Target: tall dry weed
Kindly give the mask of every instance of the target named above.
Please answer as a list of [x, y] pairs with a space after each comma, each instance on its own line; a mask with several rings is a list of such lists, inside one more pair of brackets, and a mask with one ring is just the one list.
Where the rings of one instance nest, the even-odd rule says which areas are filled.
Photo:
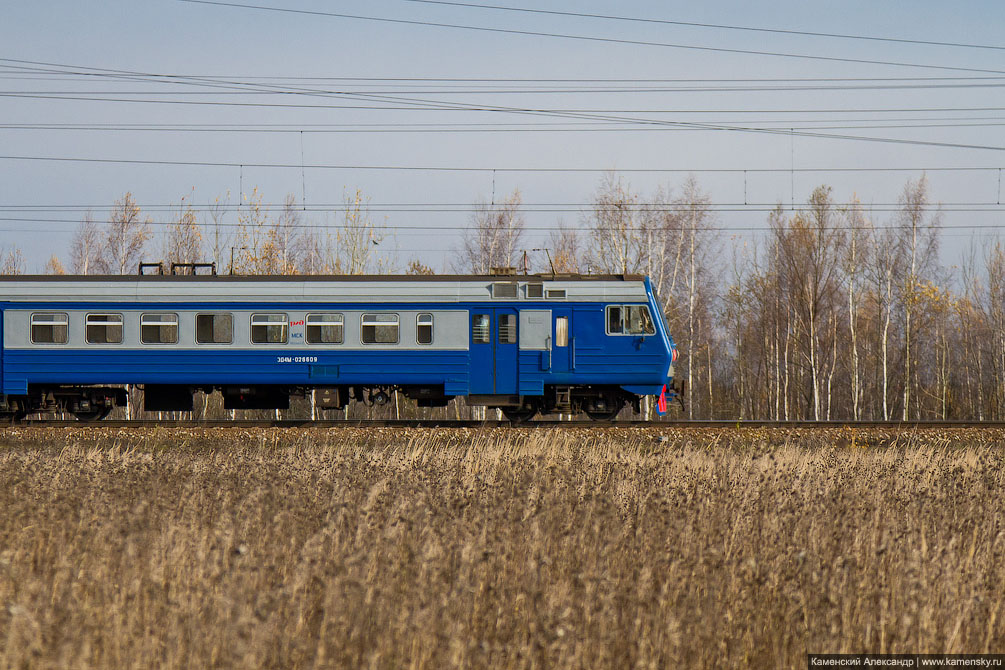
[[0, 668], [323, 668], [533, 668], [802, 667], [806, 652], [985, 652], [1005, 649], [1002, 435], [976, 431], [926, 433], [740, 430], [355, 430], [242, 431], [10, 429], [0, 439]]

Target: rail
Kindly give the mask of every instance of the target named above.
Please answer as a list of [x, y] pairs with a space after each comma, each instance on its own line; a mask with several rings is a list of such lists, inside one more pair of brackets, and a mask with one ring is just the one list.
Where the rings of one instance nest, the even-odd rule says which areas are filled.
[[598, 428], [611, 427], [666, 429], [670, 428], [693, 429], [711, 428], [722, 429], [730, 428], [749, 429], [767, 428], [774, 429], [885, 429], [908, 430], [962, 428], [1005, 429], [1005, 421], [909, 421], [905, 422], [863, 421], [780, 421], [738, 420], [625, 421], [596, 421], [588, 419], [565, 421], [543, 419], [529, 421], [515, 425], [505, 420], [376, 420], [342, 419], [338, 420], [260, 419], [214, 420], [115, 420], [87, 421], [35, 418], [6, 424], [13, 427], [105, 428], [155, 427], [176, 428], [224, 428], [228, 427], [287, 428], [393, 427], [408, 428], [485, 428], [510, 427], [532, 429], [575, 427]]

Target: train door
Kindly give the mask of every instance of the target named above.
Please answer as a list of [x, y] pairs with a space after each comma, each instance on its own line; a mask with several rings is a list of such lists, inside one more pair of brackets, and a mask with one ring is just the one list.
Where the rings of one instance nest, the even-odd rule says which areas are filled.
[[495, 394], [516, 394], [518, 389], [518, 314], [516, 309], [498, 308], [494, 310], [496, 322], [495, 377]]
[[472, 309], [470, 323], [470, 373], [469, 392], [473, 394], [516, 394], [518, 386], [518, 317], [516, 309], [500, 308]]
[[552, 330], [552, 373], [568, 373], [574, 369], [574, 343], [572, 316], [572, 308], [557, 308], [552, 310], [553, 321]]

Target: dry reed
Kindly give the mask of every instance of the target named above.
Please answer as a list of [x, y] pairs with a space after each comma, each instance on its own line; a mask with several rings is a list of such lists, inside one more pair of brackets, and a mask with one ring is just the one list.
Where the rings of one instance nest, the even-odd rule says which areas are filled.
[[0, 437], [0, 668], [533, 668], [804, 667], [806, 652], [984, 652], [1005, 650], [1002, 434], [968, 430], [924, 432], [623, 429], [597, 430], [119, 430], [7, 429]]

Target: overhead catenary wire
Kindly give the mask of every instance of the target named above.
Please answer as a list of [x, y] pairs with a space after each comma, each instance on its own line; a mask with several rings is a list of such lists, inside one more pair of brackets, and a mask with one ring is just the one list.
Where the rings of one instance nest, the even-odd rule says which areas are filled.
[[[527, 133], [627, 133], [700, 132], [701, 128], [650, 126], [643, 127], [625, 126], [579, 127], [508, 127], [504, 124], [490, 124], [494, 127], [458, 127], [454, 124], [446, 124], [442, 127], [405, 127], [390, 125], [356, 128], [350, 127], [336, 128], [195, 127], [165, 125], [160, 127], [70, 124], [59, 126], [36, 124], [0, 124], [0, 130], [102, 132], [215, 133], [270, 134], [466, 134]], [[791, 128], [795, 130], [884, 130], [950, 128], [989, 128], [1005, 126], [1005, 118], [990, 120], [970, 120], [964, 119], [922, 123], [876, 123], [860, 122], [845, 124], [824, 121], [810, 122], [823, 125], [810, 125], [805, 122], [795, 125], [786, 121], [757, 121], [762, 125], [779, 124], [779, 128]], [[726, 121], [716, 121], [720, 123], [738, 123]]]
[[600, 19], [625, 22], [670, 25], [775, 34], [820, 37], [851, 40], [885, 42], [920, 45], [993, 50], [1005, 50], [1005, 46], [957, 42], [950, 42], [903, 38], [808, 31], [804, 30], [769, 28], [723, 24], [692, 22], [673, 20], [566, 11], [482, 4], [449, 0], [399, 0], [412, 3], [496, 10], [510, 12], [569, 17]]
[[443, 22], [373, 16], [269, 6], [213, 0], [175, 0], [185, 3], [254, 10], [366, 21], [456, 29], [501, 34], [529, 36], [636, 46], [644, 46], [746, 55], [751, 55], [830, 62], [907, 67], [951, 71], [1005, 74], [1005, 70], [1000, 70], [870, 59], [843, 57], [724, 47], [615, 38], [529, 30], [524, 30]]
[[[412, 104], [416, 110], [440, 109], [445, 106], [467, 111], [487, 111], [525, 115], [555, 117], [585, 120], [626, 122], [647, 125], [682, 127], [705, 130], [763, 134], [783, 134], [822, 139], [844, 140], [937, 147], [1005, 151], [1005, 147], [989, 145], [952, 142], [940, 142], [923, 140], [816, 132], [811, 130], [803, 130], [796, 132], [794, 128], [786, 129], [718, 124], [707, 122], [691, 122], [623, 116], [603, 115], [509, 106], [463, 103], [446, 103], [441, 101], [399, 96], [389, 96], [308, 91], [290, 91], [291, 94], [305, 95], [340, 96], [370, 101]], [[263, 104], [259, 103], [223, 103], [214, 100], [211, 104]], [[120, 102], [134, 102], [134, 99], [121, 99]], [[168, 101], [183, 104], [195, 101]]]
[[[306, 169], [351, 170], [460, 172], [558, 173], [731, 173], [738, 174], [743, 172], [762, 173], [788, 173], [792, 171], [804, 173], [893, 172], [981, 171], [997, 170], [1000, 166], [932, 166], [878, 167], [786, 167], [762, 168], [740, 167], [718, 168], [670, 167], [582, 167], [478, 166], [359, 164], [315, 164], [304, 164]], [[269, 163], [218, 161], [189, 161], [158, 159], [133, 159], [51, 156], [0, 155], [0, 160], [59, 162], [142, 164], [168, 166], [287, 169], [301, 169], [301, 163]]]
[[[465, 227], [450, 223], [434, 225], [375, 224], [374, 228], [382, 230], [405, 231], [422, 235], [439, 235], [445, 232], [462, 232]], [[779, 210], [779, 203], [767, 205], [708, 206], [705, 211], [712, 213], [769, 213]], [[922, 209], [927, 212], [1003, 213], [1002, 206], [991, 203], [984, 203], [979, 206], [957, 207], [931, 205]], [[854, 211], [884, 214], [902, 212], [902, 206], [878, 206], [872, 205], [850, 206], [846, 203], [833, 206], [835, 213]], [[23, 216], [0, 217], [0, 221], [32, 223], [62, 223], [79, 224], [83, 218]], [[702, 229], [728, 232], [735, 231], [771, 231], [771, 226], [716, 225]], [[962, 223], [951, 226], [933, 225], [930, 228], [955, 228], [994, 229], [1005, 228], [1005, 222], [997, 223]], [[570, 227], [556, 224], [525, 224], [522, 229], [526, 231], [539, 232], [568, 231]], [[311, 229], [338, 229], [338, 223], [310, 221], [302, 221], [288, 227]], [[591, 209], [584, 207], [563, 210], [547, 209], [520, 209], [525, 213], [566, 213], [591, 214]], [[388, 213], [429, 213], [460, 214], [469, 213], [464, 210], [419, 210], [395, 209]], [[836, 226], [839, 230], [897, 229], [903, 226], [866, 225], [862, 226]], [[244, 222], [219, 222], [206, 225], [210, 227], [235, 228], [248, 227]], [[175, 220], [150, 220], [154, 226], [173, 226]], [[691, 230], [685, 226], [668, 226], [658, 228], [664, 231]], [[671, 213], [677, 211], [674, 207], [647, 210], [652, 213]], [[308, 210], [309, 213], [344, 213], [347, 209], [337, 210]], [[383, 210], [367, 209], [370, 213], [379, 212]], [[805, 205], [798, 205], [796, 210], [804, 209]]]

